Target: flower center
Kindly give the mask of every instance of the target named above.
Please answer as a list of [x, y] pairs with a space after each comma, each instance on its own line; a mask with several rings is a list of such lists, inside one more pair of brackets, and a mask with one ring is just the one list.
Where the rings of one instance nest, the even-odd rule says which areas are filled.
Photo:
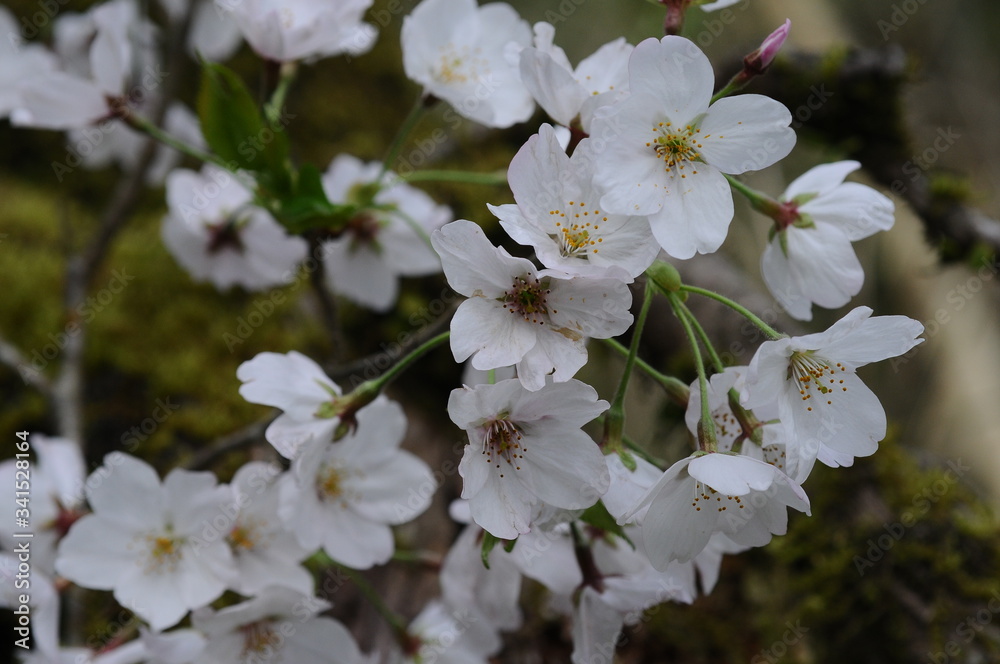
[[[516, 470], [521, 470], [520, 463], [527, 449], [521, 444], [522, 436], [518, 426], [504, 417], [487, 422], [484, 432], [482, 454], [486, 456], [489, 464], [501, 469], [501, 460], [506, 462], [508, 466]], [[500, 478], [505, 477], [501, 471]]]
[[[599, 230], [599, 221], [607, 221], [607, 217], [602, 217], [599, 209], [585, 210], [586, 202], [569, 201], [569, 216], [560, 209], [550, 210], [549, 215], [558, 216], [559, 220], [555, 221], [555, 234], [550, 235], [559, 245], [560, 252], [563, 257], [587, 257], [588, 253], [598, 253], [597, 244], [603, 242], [603, 238], [592, 235]], [[575, 211], [574, 206], [578, 206], [579, 210]]]
[[502, 307], [513, 314], [521, 316], [526, 322], [537, 323], [541, 325], [546, 323], [539, 319], [549, 313], [546, 303], [546, 297], [550, 290], [535, 277], [526, 276], [515, 278], [510, 289], [499, 299], [504, 303]]
[[341, 508], [346, 509], [351, 501], [357, 500], [359, 496], [356, 491], [352, 491], [349, 482], [351, 476], [360, 477], [364, 475], [361, 471], [342, 467], [334, 462], [326, 464], [319, 472], [316, 479], [316, 489], [319, 499], [323, 502], [329, 504], [338, 504]]
[[263, 524], [247, 518], [243, 518], [231, 531], [227, 537], [229, 544], [233, 549], [245, 551], [250, 551], [256, 548], [259, 542], [263, 539], [261, 535], [261, 531]]
[[175, 571], [183, 556], [182, 547], [185, 539], [172, 536], [168, 529], [168, 532], [149, 533], [142, 537], [143, 542], [146, 549], [146, 556], [140, 561], [144, 566], [145, 573], [152, 574], [171, 573]]
[[477, 56], [481, 53], [480, 49], [470, 49], [467, 45], [459, 49], [452, 44], [448, 44], [441, 49], [440, 54], [438, 70], [435, 77], [441, 82], [449, 84], [460, 84], [478, 80], [484, 76], [488, 76], [490, 72], [487, 60]]
[[[787, 378], [795, 380], [799, 387], [799, 393], [803, 402], [811, 402], [815, 395], [819, 395], [819, 401], [825, 401], [827, 405], [832, 405], [834, 396], [839, 386], [841, 392], [846, 392], [847, 388], [844, 384], [844, 380], [833, 377], [839, 372], [846, 373], [847, 369], [839, 362], [831, 366], [830, 361], [814, 355], [814, 351], [797, 351], [791, 354]], [[812, 405], [808, 405], [806, 411], [813, 411]]]
[[273, 651], [280, 646], [282, 639], [274, 628], [272, 621], [262, 620], [257, 622], [242, 626], [239, 630], [243, 633], [244, 639], [243, 650], [240, 658], [245, 662], [254, 662], [262, 659], [268, 659], [273, 655]]
[[[646, 143], [646, 147], [652, 147], [656, 153], [665, 163], [665, 171], [674, 172], [682, 178], [686, 177], [685, 170], [688, 164], [703, 161], [699, 149], [703, 147], [701, 139], [709, 136], [700, 137], [701, 129], [691, 124], [675, 128], [672, 122], [666, 121], [658, 123], [651, 128], [656, 137]], [[692, 168], [692, 174], [699, 173], [696, 169]]]
[[207, 250], [209, 254], [214, 255], [225, 250], [230, 250], [240, 253], [244, 253], [244, 246], [240, 236], [239, 221], [234, 217], [208, 227], [209, 235]]

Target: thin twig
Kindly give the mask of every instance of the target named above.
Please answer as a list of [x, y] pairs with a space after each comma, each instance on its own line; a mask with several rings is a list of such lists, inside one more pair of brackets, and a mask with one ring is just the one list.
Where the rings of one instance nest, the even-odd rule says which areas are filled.
[[0, 337], [0, 362], [18, 372], [24, 382], [37, 390], [47, 398], [52, 399], [52, 385], [46, 376], [32, 367], [30, 363], [14, 345]]
[[190, 470], [201, 470], [210, 468], [215, 461], [227, 454], [251, 445], [262, 440], [265, 429], [277, 416], [272, 415], [236, 431], [218, 438], [194, 454], [183, 466]]

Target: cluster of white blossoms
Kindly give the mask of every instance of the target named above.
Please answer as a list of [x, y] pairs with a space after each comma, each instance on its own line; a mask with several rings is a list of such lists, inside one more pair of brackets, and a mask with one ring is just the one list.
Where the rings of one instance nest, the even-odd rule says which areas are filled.
[[[856, 372], [864, 364], [902, 355], [920, 342], [921, 324], [858, 306], [823, 333], [783, 336], [725, 296], [686, 286], [662, 257], [685, 259], [719, 250], [734, 216], [733, 189], [775, 222], [762, 262], [763, 281], [790, 316], [808, 321], [813, 306], [841, 307], [860, 291], [864, 275], [851, 243], [892, 227], [893, 203], [872, 188], [844, 179], [861, 165], [850, 160], [817, 166], [796, 179], [774, 200], [731, 177], [775, 165], [795, 147], [790, 112], [770, 97], [734, 93], [745, 79], [716, 93], [714, 71], [706, 55], [687, 38], [613, 39], [573, 67], [547, 22], [529, 26], [508, 4], [455, 0], [423, 0], [402, 23], [402, 68], [422, 89], [415, 113], [441, 100], [466, 119], [496, 129], [528, 121], [538, 105], [551, 118], [513, 156], [506, 175], [515, 203], [487, 206], [524, 258], [493, 242], [478, 223], [460, 218], [391, 170], [410, 121], [383, 163], [339, 154], [325, 170], [290, 170], [290, 157], [241, 163], [221, 153], [208, 125], [221, 115], [203, 99], [201, 123], [166, 113], [167, 142], [209, 159], [200, 171], [180, 169], [163, 157], [167, 204], [161, 235], [168, 250], [195, 280], [252, 290], [280, 287], [299, 279], [312, 248], [327, 290], [381, 314], [393, 311], [403, 277], [443, 276], [462, 297], [447, 332], [422, 343], [381, 376], [344, 390], [315, 361], [296, 351], [259, 353], [236, 370], [244, 400], [281, 410], [263, 432], [276, 460], [245, 463], [226, 485], [212, 472], [174, 469], [162, 478], [146, 461], [115, 451], [88, 477], [76, 442], [35, 436], [33, 608], [36, 619], [34, 662], [214, 664], [224, 662], [424, 662], [484, 663], [503, 648], [503, 633], [521, 628], [520, 591], [525, 576], [548, 588], [552, 609], [572, 620], [573, 663], [611, 663], [621, 630], [662, 601], [689, 603], [717, 583], [722, 556], [764, 545], [787, 530], [788, 509], [810, 512], [803, 484], [817, 461], [835, 468], [874, 453], [886, 432], [886, 414]], [[135, 119], [156, 95], [155, 29], [132, 0], [112, 0], [83, 14], [60, 14], [53, 48], [13, 41], [0, 45], [0, 115], [21, 126], [67, 130], [73, 144], [102, 131], [109, 137], [86, 163], [134, 165], [145, 131], [163, 140], [163, 132]], [[383, 393], [387, 383], [424, 353], [447, 339], [456, 362], [470, 361], [465, 384], [451, 392], [446, 414], [468, 436], [460, 462], [461, 498], [450, 509], [462, 529], [440, 566], [440, 594], [409, 622], [364, 588], [393, 628], [396, 644], [364, 655], [346, 627], [324, 614], [332, 605], [316, 588], [314, 572], [334, 566], [360, 584], [356, 571], [387, 564], [398, 551], [393, 529], [426, 512], [441, 481], [417, 453], [402, 449], [409, 423], [403, 406]], [[368, 51], [378, 32], [362, 19], [372, 0], [163, 0], [170, 23], [191, 24], [190, 48], [224, 59], [242, 39], [283, 78], [262, 117], [276, 118], [298, 62]], [[645, 365], [684, 402], [694, 452], [662, 468], [623, 443], [624, 399], [650, 300], [659, 294], [669, 301], [694, 346], [698, 377], [689, 388]], [[59, 584], [106, 591], [144, 623], [136, 639], [91, 650], [58, 648]], [[713, 296], [756, 323], [768, 337], [747, 366], [724, 367], [680, 295], [684, 292]], [[626, 369], [612, 402], [575, 377], [588, 361], [588, 342], [616, 338], [632, 329]], [[788, 32], [787, 22], [745, 60], [747, 79], [766, 70]], [[5, 551], [0, 557], [5, 579], [14, 578], [19, 561]], [[646, 288], [639, 314], [632, 315], [634, 286]], [[14, 18], [0, 7], [0, 29], [16, 32]], [[600, 445], [584, 428], [604, 420]], [[0, 540], [9, 553], [17, 543], [6, 530]], [[0, 466], [12, 485], [13, 461]], [[275, 145], [252, 146], [267, 158]], [[701, 4], [709, 12], [734, 2]], [[4, 588], [5, 607], [19, 601]]]

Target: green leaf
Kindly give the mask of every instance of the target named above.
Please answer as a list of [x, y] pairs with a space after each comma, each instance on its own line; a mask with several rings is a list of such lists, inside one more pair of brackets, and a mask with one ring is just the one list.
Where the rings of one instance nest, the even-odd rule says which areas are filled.
[[260, 179], [267, 188], [279, 190], [290, 181], [287, 171], [289, 145], [282, 119], [270, 126], [265, 122], [253, 97], [240, 77], [231, 70], [220, 64], [204, 62], [197, 106], [202, 132], [211, 150], [235, 166], [264, 174]]
[[490, 554], [498, 542], [500, 540], [489, 533], [484, 531], [482, 543], [481, 556], [482, 562], [486, 570], [490, 568], [488, 560]]
[[583, 512], [579, 519], [584, 522], [607, 533], [613, 534], [623, 539], [635, 548], [634, 543], [625, 534], [622, 526], [618, 525], [615, 519], [608, 511], [603, 502], [599, 501]]

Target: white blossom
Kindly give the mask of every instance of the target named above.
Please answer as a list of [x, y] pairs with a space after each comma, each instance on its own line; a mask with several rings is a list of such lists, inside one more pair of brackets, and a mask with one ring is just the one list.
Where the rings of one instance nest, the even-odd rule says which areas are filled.
[[321, 58], [345, 53], [357, 55], [367, 52], [374, 43], [378, 31], [372, 26], [361, 21], [373, 0], [338, 0], [334, 2], [317, 2], [313, 0], [216, 0], [217, 9], [231, 17], [253, 49], [261, 56], [279, 62]]
[[214, 601], [231, 583], [234, 573], [230, 549], [222, 538], [211, 541], [200, 538], [203, 530], [229, 501], [229, 489], [218, 485], [214, 474], [174, 469], [161, 484], [153, 467], [135, 458], [118, 452], [105, 456], [105, 463], [87, 481], [87, 499], [94, 511], [76, 522], [60, 543], [56, 569], [59, 574], [83, 587], [114, 591], [116, 600], [158, 630], [175, 625], [190, 610]]
[[648, 38], [637, 46], [629, 59], [630, 95], [601, 110], [594, 119], [592, 136], [602, 138], [594, 183], [604, 191], [600, 205], [609, 212], [648, 216], [653, 235], [668, 254], [681, 259], [716, 251], [725, 239], [734, 211], [731, 189], [723, 174], [736, 174], [765, 168], [787, 155], [795, 143], [795, 133], [790, 129], [791, 113], [778, 102], [760, 95], [746, 94], [723, 98], [710, 105], [715, 79], [709, 60], [693, 42], [673, 35], [658, 40]]
[[861, 166], [857, 161], [842, 161], [814, 167], [792, 182], [780, 198], [785, 218], [780, 228], [772, 237], [762, 256], [761, 271], [769, 290], [790, 315], [801, 320], [811, 320], [813, 303], [826, 308], [836, 308], [845, 304], [860, 291], [864, 278], [863, 269], [850, 243], [891, 228], [894, 221], [892, 201], [882, 194], [860, 183], [844, 182], [844, 177]]
[[871, 317], [872, 311], [869, 307], [857, 307], [824, 332], [769, 341], [762, 344], [750, 363], [741, 400], [748, 407], [766, 406], [777, 399], [777, 415], [785, 429], [788, 461], [800, 476], [808, 473], [824, 446], [843, 459], [873, 454], [886, 433], [886, 416], [877, 396], [857, 377], [856, 370], [866, 364], [901, 355], [924, 340], [918, 337], [924, 329], [920, 323], [904, 316]]
[[533, 512], [538, 502], [565, 509], [584, 508], [594, 504], [608, 487], [603, 458], [598, 447], [580, 428], [609, 407], [590, 386], [575, 380], [564, 383], [549, 383], [536, 392], [527, 391], [516, 379], [495, 384], [453, 390], [447, 409], [453, 422], [467, 431], [469, 440], [458, 469], [464, 480], [462, 497], [470, 500], [471, 514], [476, 523], [498, 538], [511, 539], [529, 531]]
[[506, 59], [505, 50], [510, 43], [528, 46], [531, 42], [531, 28], [509, 4], [497, 2], [478, 7], [475, 0], [423, 0], [404, 20], [401, 37], [405, 73], [411, 79], [424, 87], [424, 93], [446, 100], [462, 116], [489, 127], [505, 127], [527, 120], [534, 110], [534, 102], [521, 80], [517, 71]]
[[451, 287], [469, 299], [460, 305], [451, 323], [451, 346], [456, 361], [460, 362], [472, 356], [472, 365], [480, 370], [516, 365], [519, 379], [527, 389], [539, 390], [549, 373], [557, 383], [569, 380], [587, 362], [586, 337], [607, 338], [622, 334], [632, 323], [630, 291], [624, 283], [614, 279], [573, 277], [552, 271], [537, 271], [529, 260], [513, 257], [503, 249], [491, 245], [478, 225], [466, 220], [458, 220], [433, 233], [432, 241], [441, 258], [445, 274]]
[[624, 280], [634, 279], [653, 263], [660, 249], [643, 217], [609, 213], [600, 209], [600, 196], [592, 183], [596, 162], [591, 141], [584, 138], [570, 158], [559, 144], [551, 125], [542, 125], [538, 134], [531, 137], [511, 160], [508, 178], [516, 203], [489, 207], [507, 232], [515, 241], [535, 248], [539, 261], [547, 267], [585, 276], [619, 276]]
[[331, 289], [357, 303], [381, 312], [388, 311], [397, 300], [400, 276], [424, 276], [441, 271], [440, 260], [429, 243], [431, 232], [453, 219], [451, 211], [447, 206], [437, 205], [429, 195], [400, 181], [394, 173], [387, 172], [383, 177], [381, 164], [377, 162], [363, 163], [350, 155], [340, 155], [331, 164], [322, 181], [327, 198], [334, 203], [357, 203], [356, 192], [367, 185], [375, 185], [381, 177], [390, 184], [379, 190], [370, 203], [378, 207], [364, 210], [348, 221], [343, 233], [339, 238], [326, 243], [323, 249], [325, 277]]
[[364, 569], [387, 562], [395, 549], [391, 526], [411, 521], [428, 508], [437, 485], [428, 466], [414, 455], [399, 448], [406, 430], [406, 417], [397, 403], [379, 399], [359, 412], [357, 430], [336, 443], [316, 437], [305, 444], [293, 464], [291, 473], [282, 480], [279, 514], [296, 536], [300, 544], [310, 551], [322, 547], [331, 558], [349, 567]]
[[298, 263], [305, 258], [308, 246], [302, 238], [289, 236], [267, 211], [252, 204], [253, 196], [236, 175], [207, 163], [199, 173], [182, 168], [171, 172], [166, 181], [166, 194], [169, 210], [163, 221], [162, 232], [163, 241], [176, 260], [198, 281], [209, 281], [222, 291], [237, 285], [254, 291], [289, 283], [294, 279]]

